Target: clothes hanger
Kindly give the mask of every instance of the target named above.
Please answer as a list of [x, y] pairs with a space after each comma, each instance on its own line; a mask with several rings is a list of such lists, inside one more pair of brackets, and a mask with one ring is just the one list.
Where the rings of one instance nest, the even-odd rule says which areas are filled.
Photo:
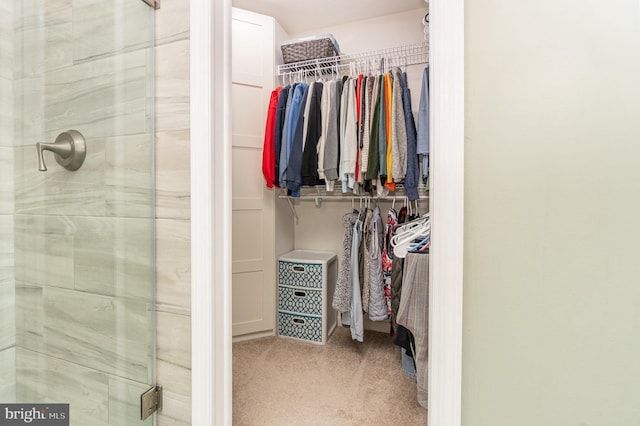
[[[419, 247], [425, 243], [430, 236], [430, 221], [428, 223], [418, 226], [413, 229], [395, 235], [391, 238], [390, 242], [394, 255], [399, 257], [404, 258], [411, 248]], [[420, 241], [416, 245], [416, 240]]]
[[422, 226], [430, 222], [430, 217], [428, 213], [423, 216], [417, 218], [411, 221], [398, 225], [395, 229], [396, 234], [410, 231], [417, 227]]
[[[405, 231], [398, 232], [399, 227], [395, 229], [396, 234], [392, 237], [390, 242], [395, 256], [401, 257], [405, 257], [410, 250], [421, 246], [430, 240], [431, 232], [431, 222], [427, 222], [419, 223], [415, 221], [412, 221], [413, 226], [404, 230]], [[416, 240], [420, 241], [416, 244]]]
[[423, 17], [422, 22], [424, 26], [424, 37], [425, 41], [428, 41], [429, 27], [429, 13], [428, 13]]
[[422, 228], [428, 226], [430, 227], [430, 219], [427, 213], [427, 215], [419, 217], [410, 221], [406, 222], [402, 224], [398, 224], [394, 229], [395, 235], [400, 235], [408, 233], [413, 232], [417, 229]]
[[429, 225], [428, 222], [421, 222], [411, 221], [394, 227], [394, 236], [398, 236], [397, 240], [403, 239], [399, 236], [408, 235], [417, 231]]
[[412, 253], [425, 251], [430, 245], [430, 235], [427, 235], [426, 237], [416, 244], [412, 246], [408, 249], [408, 252]]

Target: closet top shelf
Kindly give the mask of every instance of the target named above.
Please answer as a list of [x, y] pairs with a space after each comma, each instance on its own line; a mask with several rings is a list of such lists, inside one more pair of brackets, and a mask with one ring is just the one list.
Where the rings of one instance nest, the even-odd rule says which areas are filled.
[[295, 74], [316, 75], [335, 73], [377, 71], [382, 72], [394, 67], [405, 67], [411, 65], [428, 63], [428, 53], [429, 47], [427, 42], [420, 43], [366, 52], [351, 54], [344, 54], [337, 56], [315, 59], [285, 64], [277, 66], [277, 76], [283, 76]]

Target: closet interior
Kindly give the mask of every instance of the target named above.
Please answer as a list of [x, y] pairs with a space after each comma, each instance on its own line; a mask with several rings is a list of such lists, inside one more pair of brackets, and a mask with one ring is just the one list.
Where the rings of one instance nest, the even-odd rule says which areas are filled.
[[[428, 312], [428, 255], [430, 236], [428, 177], [428, 152], [417, 148], [419, 132], [428, 133], [428, 4], [421, 0], [407, 1], [403, 10], [385, 14], [369, 11], [366, 19], [353, 19], [346, 23], [316, 23], [307, 29], [299, 28], [283, 8], [276, 10], [266, 2], [234, 1], [232, 23], [233, 283], [233, 335], [236, 342], [277, 335], [324, 344], [330, 337], [333, 327], [349, 327], [355, 345], [362, 341], [364, 329], [389, 334], [389, 345], [397, 344], [405, 374], [418, 376], [418, 402], [426, 408], [426, 332], [413, 338], [407, 329], [418, 323], [426, 329]], [[284, 64], [281, 43], [318, 34], [332, 34], [339, 46], [339, 56]], [[328, 108], [321, 100], [330, 93], [336, 110], [335, 139], [338, 148], [325, 158]], [[285, 117], [293, 99], [279, 99], [297, 91], [297, 109], [318, 118], [296, 123]], [[294, 132], [303, 130], [302, 147], [283, 146], [280, 142], [283, 124]], [[389, 146], [371, 145], [374, 137], [382, 142], [387, 131]], [[404, 150], [398, 151], [396, 133], [400, 133]], [[286, 105], [279, 119], [276, 107]], [[402, 284], [402, 293], [397, 293], [398, 278]], [[318, 137], [308, 136], [316, 126]], [[304, 150], [308, 141], [314, 149]]]

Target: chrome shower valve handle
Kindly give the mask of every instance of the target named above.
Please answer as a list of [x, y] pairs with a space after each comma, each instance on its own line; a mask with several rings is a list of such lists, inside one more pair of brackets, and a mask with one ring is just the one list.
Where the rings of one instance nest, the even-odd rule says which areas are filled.
[[83, 163], [86, 156], [86, 143], [82, 134], [75, 130], [69, 130], [58, 135], [54, 143], [36, 143], [39, 164], [38, 171], [47, 171], [43, 153], [46, 150], [53, 152], [58, 163], [66, 169], [70, 171], [76, 171]]

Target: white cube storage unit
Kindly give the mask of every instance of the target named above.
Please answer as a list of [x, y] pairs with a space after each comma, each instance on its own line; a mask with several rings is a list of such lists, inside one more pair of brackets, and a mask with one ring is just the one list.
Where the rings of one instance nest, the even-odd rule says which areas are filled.
[[337, 258], [335, 253], [319, 251], [295, 250], [280, 257], [278, 263], [278, 335], [320, 344], [324, 344], [335, 328], [337, 323], [337, 315], [331, 304], [337, 279]]

